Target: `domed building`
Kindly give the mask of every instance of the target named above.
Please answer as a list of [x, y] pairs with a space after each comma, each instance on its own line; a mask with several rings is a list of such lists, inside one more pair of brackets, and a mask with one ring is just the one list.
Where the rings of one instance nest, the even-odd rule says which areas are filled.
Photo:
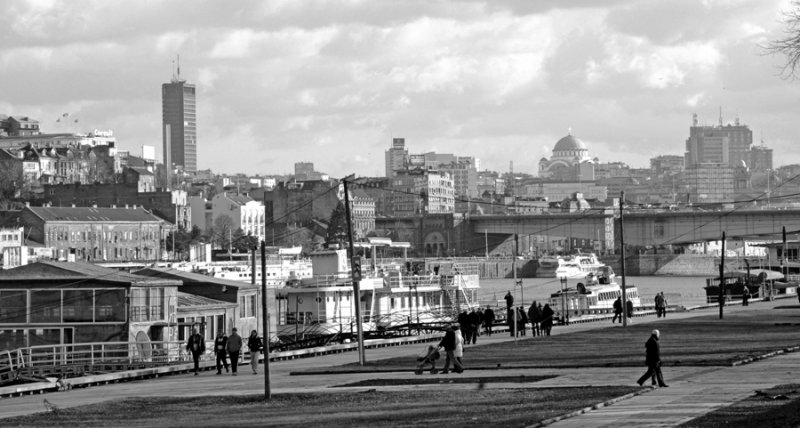
[[590, 157], [585, 142], [570, 134], [557, 141], [553, 150], [553, 155], [549, 160], [543, 157], [539, 162], [539, 176], [545, 178], [550, 178], [556, 180], [568, 181], [583, 180], [594, 180], [594, 160]]

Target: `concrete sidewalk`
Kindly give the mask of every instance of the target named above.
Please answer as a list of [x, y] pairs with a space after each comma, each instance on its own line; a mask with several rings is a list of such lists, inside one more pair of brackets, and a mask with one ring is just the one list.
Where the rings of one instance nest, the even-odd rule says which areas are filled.
[[[650, 391], [583, 414], [565, 419], [550, 425], [554, 426], [673, 426], [752, 395], [754, 391], [780, 384], [799, 381], [796, 369], [800, 363], [800, 352], [794, 352], [735, 367], [664, 367], [664, 376], [670, 387]], [[214, 371], [207, 371], [198, 376], [180, 374], [156, 379], [112, 384], [49, 394], [0, 399], [0, 418], [46, 411], [42, 399], [63, 408], [139, 396], [200, 396], [226, 394], [260, 394], [264, 392], [264, 375], [252, 376], [247, 365], [243, 365], [238, 376], [216, 375]], [[271, 390], [273, 394], [296, 392], [344, 392], [369, 388], [329, 388], [361, 380], [380, 379], [414, 379], [413, 366], [407, 372], [338, 374], [292, 376], [288, 373], [309, 370], [321, 370], [327, 367], [359, 362], [355, 351], [301, 359], [271, 362]], [[635, 381], [645, 370], [637, 368], [537, 369], [469, 370], [460, 375], [464, 377], [493, 375], [502, 376], [528, 375], [554, 375], [558, 377], [529, 384], [493, 384], [488, 387], [596, 386], [628, 384], [635, 386]], [[418, 354], [423, 346], [415, 345], [370, 349], [365, 352], [367, 360]], [[553, 335], [610, 327], [608, 320], [553, 328]], [[478, 346], [512, 340], [508, 333], [499, 333], [490, 337], [480, 336]], [[690, 318], [717, 312], [712, 309], [670, 314], [670, 320]], [[423, 386], [429, 388], [467, 389], [475, 388], [475, 384], [451, 384], [445, 383]], [[662, 319], [649, 316], [634, 319], [633, 323], [657, 326]], [[778, 301], [760, 303], [757, 307], [766, 309], [787, 303]], [[385, 387], [379, 389], [406, 390], [422, 387], [418, 385]], [[726, 307], [726, 314], [749, 308]], [[472, 345], [467, 345], [465, 358]]]

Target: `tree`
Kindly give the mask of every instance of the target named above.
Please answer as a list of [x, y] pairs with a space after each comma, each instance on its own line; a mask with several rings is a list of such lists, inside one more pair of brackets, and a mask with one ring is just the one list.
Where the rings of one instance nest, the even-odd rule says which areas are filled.
[[219, 248], [228, 249], [230, 248], [233, 231], [233, 221], [231, 217], [223, 214], [215, 219], [213, 229], [214, 233], [213, 238], [214, 242]]
[[784, 37], [772, 41], [766, 47], [766, 51], [771, 54], [780, 54], [786, 56], [786, 61], [783, 67], [781, 75], [785, 78], [800, 78], [800, 0], [793, 0], [791, 3], [791, 8], [782, 12], [785, 25]]
[[348, 234], [346, 212], [344, 202], [340, 201], [332, 212], [326, 233], [326, 241], [329, 245], [338, 244], [340, 248], [346, 248], [346, 244], [348, 243]]
[[257, 237], [250, 235], [245, 235], [240, 227], [233, 234], [233, 238], [232, 247], [234, 251], [240, 253], [245, 252], [249, 252], [253, 249], [258, 247], [259, 243]]

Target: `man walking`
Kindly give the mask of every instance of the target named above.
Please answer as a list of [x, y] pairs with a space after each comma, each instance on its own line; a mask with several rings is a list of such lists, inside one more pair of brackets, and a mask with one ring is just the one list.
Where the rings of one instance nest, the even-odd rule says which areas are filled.
[[614, 315], [612, 319], [612, 324], [613, 322], [614, 324], [618, 317], [621, 324], [622, 322], [622, 305], [621, 296], [614, 301], [613, 306]]
[[224, 334], [223, 330], [220, 329], [215, 340], [214, 345], [214, 351], [216, 355], [216, 361], [217, 375], [220, 375], [223, 364], [227, 373], [229, 371], [228, 367], [226, 346], [228, 338]]
[[230, 357], [231, 363], [231, 367], [232, 375], [235, 376], [237, 375], [237, 370], [240, 353], [242, 346], [242, 339], [237, 332], [237, 328], [234, 327], [232, 330], [232, 334], [229, 336], [227, 344], [226, 349]]
[[456, 358], [454, 353], [457, 346], [457, 338], [456, 340], [457, 329], [452, 326], [448, 327], [444, 337], [440, 342], [439, 346], [444, 348], [446, 353], [446, 358], [444, 367], [441, 373], [445, 374], [449, 373], [449, 369], [451, 361], [453, 362], [454, 370], [455, 372], [460, 373], [463, 371], [463, 367], [457, 358]]
[[193, 327], [192, 333], [189, 337], [187, 343], [186, 350], [191, 352], [194, 363], [194, 373], [196, 377], [199, 373], [199, 362], [200, 358], [205, 351], [205, 344], [204, 337], [198, 332], [197, 327]]
[[655, 376], [659, 387], [669, 387], [664, 381], [661, 369], [660, 350], [659, 340], [660, 338], [660, 333], [657, 329], [652, 331], [651, 336], [645, 344], [646, 350], [646, 364], [648, 368], [647, 372], [636, 381], [642, 387], [646, 380]]
[[484, 313], [484, 322], [486, 334], [491, 337], [492, 333], [493, 324], [495, 320], [495, 315], [493, 310], [488, 305]]

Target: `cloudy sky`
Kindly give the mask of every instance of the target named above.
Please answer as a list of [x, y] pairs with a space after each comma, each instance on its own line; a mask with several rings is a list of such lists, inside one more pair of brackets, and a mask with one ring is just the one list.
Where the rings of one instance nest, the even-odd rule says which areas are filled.
[[[507, 171], [512, 160], [516, 171], [536, 173], [539, 158], [550, 155], [555, 142], [569, 132], [586, 142], [592, 157], [646, 168], [650, 157], [662, 154], [682, 155], [693, 113], [704, 123], [717, 124], [720, 108], [726, 124], [738, 118], [753, 129], [755, 138], [775, 150], [775, 165], [800, 163], [800, 150], [794, 149], [800, 136], [800, 82], [779, 78], [783, 57], [765, 56], [761, 46], [782, 34], [781, 11], [789, 7], [789, 0], [454, 0], [152, 1], [3, 1], [0, 30], [0, 113], [37, 118], [46, 133], [112, 128], [121, 149], [140, 154], [142, 145], [154, 145], [161, 157], [161, 84], [172, 79], [174, 57], [180, 55], [181, 76], [198, 87], [198, 165], [218, 172], [291, 173], [295, 162], [308, 161], [331, 176], [384, 174], [384, 153], [394, 137], [404, 137], [411, 154], [432, 151], [479, 157], [484, 169]], [[80, 122], [55, 122], [65, 111]]]

